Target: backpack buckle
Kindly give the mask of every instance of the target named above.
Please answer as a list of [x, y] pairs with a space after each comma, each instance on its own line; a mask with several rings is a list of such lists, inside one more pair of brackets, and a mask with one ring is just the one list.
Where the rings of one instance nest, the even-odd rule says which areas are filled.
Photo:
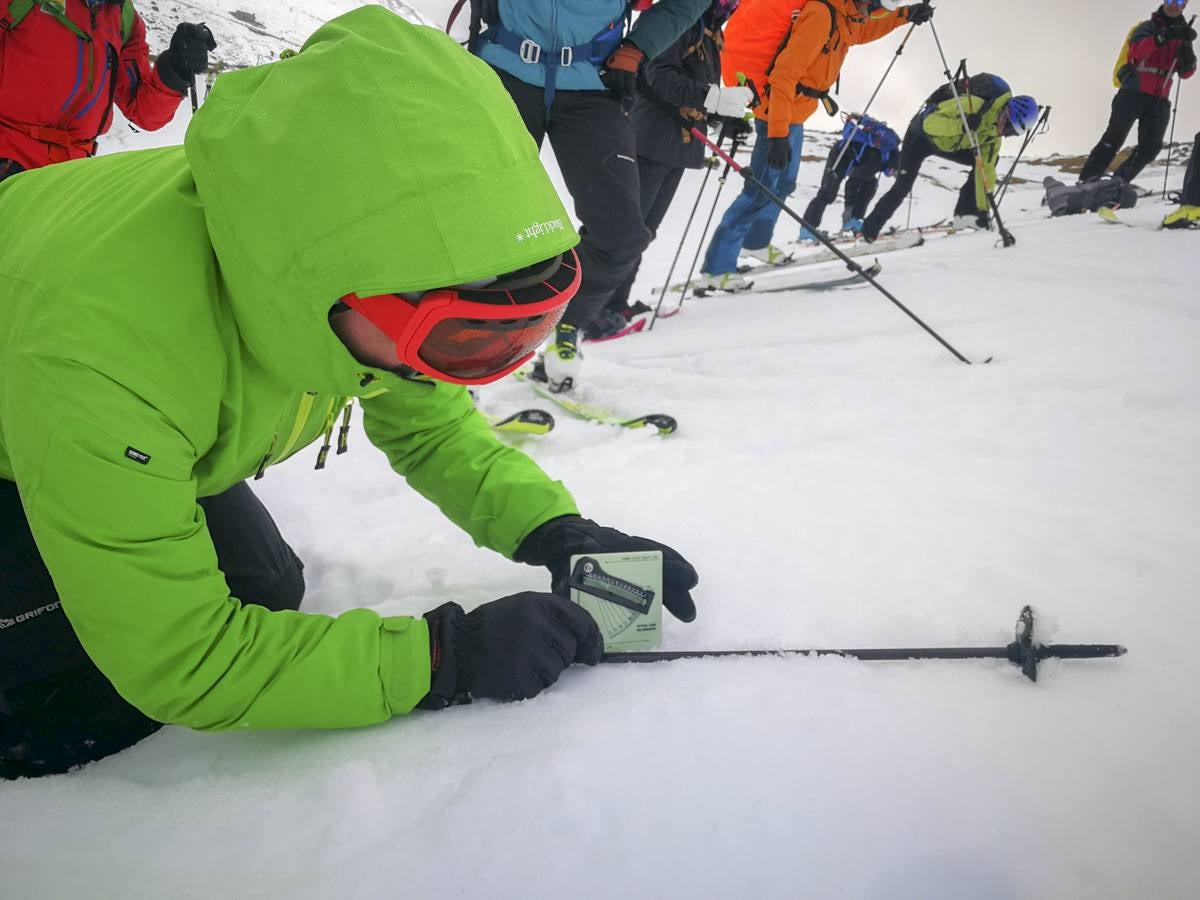
[[573, 63], [573, 47], [565, 47], [560, 50], [560, 66], [565, 67], [570, 67]]
[[522, 61], [531, 64], [538, 64], [541, 58], [542, 52], [540, 45], [526, 37], [521, 43], [518, 49], [518, 54]]

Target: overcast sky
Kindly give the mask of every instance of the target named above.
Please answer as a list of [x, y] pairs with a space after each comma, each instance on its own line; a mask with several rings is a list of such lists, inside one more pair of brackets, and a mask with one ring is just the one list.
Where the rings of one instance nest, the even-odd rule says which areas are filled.
[[[1158, 8], [1155, 3], [1132, 0], [944, 0], [935, 3], [935, 25], [951, 70], [965, 57], [970, 71], [989, 71], [1006, 78], [1016, 93], [1032, 94], [1042, 105], [1051, 105], [1050, 132], [1034, 140], [1029, 153], [1086, 153], [1095, 145], [1106, 125], [1114, 90], [1111, 79], [1113, 65], [1128, 30]], [[921, 101], [943, 80], [943, 68], [932, 33], [927, 25], [917, 27], [871, 109], [902, 133]], [[906, 32], [901, 28], [880, 41], [852, 49], [843, 68], [839, 101], [844, 110], [859, 108], [868, 100]], [[1200, 76], [1182, 82], [1175, 142], [1190, 140], [1200, 128]], [[816, 128], [833, 128], [833, 121], [820, 112], [809, 121]], [[1021, 141], [1011, 137], [1005, 144], [1005, 153], [1014, 154]], [[1200, 0], [1190, 5], [1200, 10]], [[1184, 9], [1189, 18], [1194, 10]]]
[[[1050, 131], [1032, 142], [1030, 154], [1087, 154], [1104, 130], [1114, 90], [1111, 79], [1113, 65], [1128, 30], [1158, 8], [1154, 3], [1137, 0], [937, 0], [934, 22], [951, 70], [966, 56], [970, 72], [990, 71], [1005, 78], [1017, 93], [1030, 93], [1042, 104], [1052, 106]], [[922, 100], [943, 80], [943, 69], [931, 30], [927, 24], [916, 29], [871, 109], [873, 114], [888, 121], [901, 135]], [[852, 49], [843, 68], [839, 102], [844, 110], [861, 109], [871, 95], [906, 31], [900, 28], [881, 41]], [[1183, 83], [1175, 141], [1190, 140], [1200, 127], [1200, 76]], [[416, 0], [415, 5], [440, 26], [453, 0]], [[835, 131], [841, 125], [818, 111], [809, 121], [811, 127]], [[1016, 154], [1021, 142], [1015, 138], [1007, 140], [1004, 153]], [[464, 31], [468, 16], [465, 8], [454, 29]], [[1186, 13], [1200, 10], [1199, 0]]]

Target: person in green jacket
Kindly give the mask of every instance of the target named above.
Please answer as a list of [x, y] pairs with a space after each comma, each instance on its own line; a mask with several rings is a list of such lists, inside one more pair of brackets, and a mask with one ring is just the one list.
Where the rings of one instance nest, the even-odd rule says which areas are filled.
[[[365, 6], [325, 24], [292, 59], [223, 75], [188, 129], [184, 145], [70, 162], [13, 178], [0, 187], [0, 775], [9, 778], [59, 772], [123, 749], [168, 722], [203, 730], [354, 727], [475, 698], [510, 700], [535, 696], [573, 662], [597, 663], [603, 644], [594, 621], [562, 596], [571, 554], [654, 548], [664, 552], [664, 605], [685, 622], [694, 617], [695, 570], [672, 549], [584, 520], [566, 489], [492, 434], [462, 385], [496, 380], [530, 358], [578, 287], [577, 237], [512, 103], [491, 70], [435, 29], [412, 25], [378, 6]], [[366, 434], [398, 473], [481, 546], [550, 571], [552, 593], [524, 592], [467, 611], [450, 602], [419, 617], [379, 615], [369, 607], [385, 597], [354, 596], [355, 608], [337, 617], [301, 613], [302, 567], [246, 484], [323, 435], [315, 466], [325, 466], [335, 432], [344, 451], [352, 400], [360, 405]]]
[[[1035, 99], [1027, 95], [1014, 95], [1005, 80], [990, 73], [979, 73], [957, 82], [957, 100], [949, 83], [943, 85], [928, 98], [911, 122], [904, 137], [894, 185], [879, 200], [864, 220], [861, 236], [869, 242], [873, 241], [912, 190], [924, 161], [932, 155], [971, 167], [971, 172], [961, 188], [954, 210], [954, 228], [987, 229], [990, 219], [988, 195], [995, 190], [997, 164], [1003, 137], [1023, 134], [1036, 124], [1040, 110]], [[964, 128], [964, 116], [970, 131]]]

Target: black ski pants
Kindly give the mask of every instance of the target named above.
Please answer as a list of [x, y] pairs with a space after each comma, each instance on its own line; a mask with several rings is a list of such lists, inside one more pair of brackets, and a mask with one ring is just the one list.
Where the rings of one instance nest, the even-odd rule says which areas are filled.
[[[56, 590], [34, 542], [15, 483], [0, 479], [0, 778], [30, 777], [63, 772], [79, 764], [103, 758], [135, 743], [162, 727], [123, 700], [86, 655], [61, 608]], [[269, 513], [244, 482], [219, 495], [199, 500], [219, 562], [232, 596], [276, 610], [298, 608], [304, 592], [303, 564], [283, 539]]]
[[1184, 179], [1181, 195], [1181, 203], [1185, 205], [1200, 206], [1200, 131], [1195, 137], [1191, 155]]
[[634, 131], [620, 100], [610, 92], [557, 90], [548, 115], [543, 89], [497, 69], [498, 74], [539, 148], [548, 136], [581, 225], [581, 242], [576, 249], [582, 266], [582, 285], [570, 304], [561, 322], [582, 329], [595, 320], [613, 293], [636, 267], [641, 254], [650, 242], [650, 232], [643, 223]]
[[827, 206], [835, 200], [842, 181], [846, 180], [844, 222], [850, 218], [864, 219], [869, 204], [877, 191], [879, 174], [883, 168], [883, 156], [876, 147], [868, 147], [862, 150], [861, 157], [856, 147], [849, 148], [838, 158], [842, 151], [842, 145], [834, 145], [829, 155], [818, 192], [806, 209], [803, 217], [813, 229], [818, 228]]
[[1167, 98], [1157, 97], [1134, 90], [1119, 90], [1113, 98], [1108, 125], [1099, 142], [1090, 153], [1080, 173], [1080, 180], [1085, 181], [1097, 178], [1104, 174], [1123, 145], [1135, 122], [1138, 127], [1138, 140], [1134, 151], [1112, 174], [1131, 182], [1161, 150], [1170, 118], [1170, 103]]
[[[638, 165], [640, 192], [640, 206], [644, 224], [652, 241], [657, 237], [657, 231], [676, 193], [685, 169], [661, 163], [639, 156]], [[641, 263], [642, 254], [639, 254], [634, 266], [606, 303], [604, 307], [618, 312], [626, 307]]]
[[969, 170], [967, 178], [960, 191], [954, 210], [956, 216], [978, 214], [975, 193], [975, 156], [971, 149], [951, 153], [939, 150], [927, 139], [922, 126], [923, 116], [919, 114], [911, 122], [904, 137], [894, 184], [880, 199], [864, 221], [863, 234], [870, 238], [876, 237], [911, 191], [917, 179], [921, 165], [929, 156], [936, 156], [967, 166]]

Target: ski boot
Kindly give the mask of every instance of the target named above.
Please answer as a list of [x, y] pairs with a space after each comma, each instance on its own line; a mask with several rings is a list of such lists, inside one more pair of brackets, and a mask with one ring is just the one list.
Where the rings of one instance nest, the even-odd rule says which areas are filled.
[[852, 217], [847, 218], [843, 226], [843, 230], [852, 234], [857, 235], [861, 234], [863, 227], [863, 218]]
[[541, 361], [546, 383], [552, 392], [559, 393], [572, 390], [578, 380], [582, 357], [578, 347], [579, 332], [575, 326], [560, 323], [556, 328], [554, 339], [546, 348]]
[[746, 290], [752, 283], [741, 274], [736, 272], [720, 273], [702, 273], [692, 282], [692, 289], [697, 293], [702, 293], [710, 291], [721, 291], [734, 292]]
[[760, 248], [743, 248], [741, 254], [758, 260], [768, 266], [775, 266], [784, 264], [792, 259], [793, 254], [779, 248], [772, 244]]
[[981, 214], [977, 215], [955, 215], [952, 219], [948, 231], [951, 233], [967, 230], [987, 230], [988, 226], [988, 216]]
[[1162, 227], [1169, 229], [1200, 228], [1200, 205], [1183, 205], [1176, 210], [1166, 215], [1162, 222]]
[[583, 341], [601, 341], [615, 336], [627, 328], [629, 323], [621, 313], [615, 310], [604, 308], [590, 324], [583, 329]]
[[[819, 243], [819, 239], [815, 233], [806, 227], [802, 226], [801, 227], [798, 235], [797, 242], [802, 244], [807, 243]], [[823, 232], [821, 236], [825, 236]]]

